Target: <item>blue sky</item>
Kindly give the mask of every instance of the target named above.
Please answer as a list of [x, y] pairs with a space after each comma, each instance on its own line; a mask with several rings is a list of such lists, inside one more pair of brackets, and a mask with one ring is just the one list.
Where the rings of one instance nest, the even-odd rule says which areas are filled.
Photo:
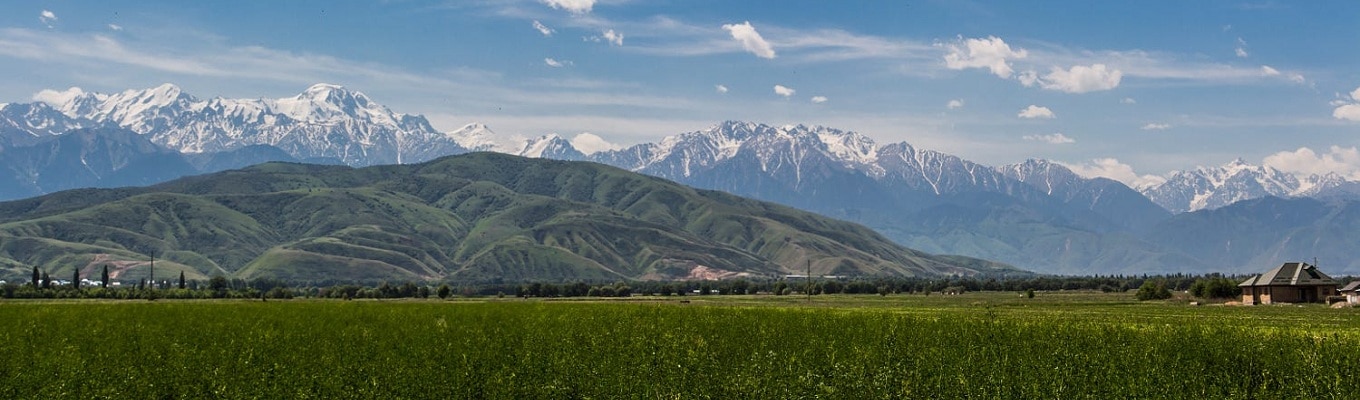
[[883, 143], [902, 141], [994, 165], [1048, 157], [1084, 171], [1137, 183], [1140, 175], [1222, 164], [1238, 157], [1301, 174], [1335, 171], [1360, 180], [1360, 3], [1347, 1], [1289, 2], [1255, 1], [1019, 2], [916, 1], [883, 2], [570, 0], [474, 1], [452, 2], [398, 1], [366, 2], [7, 2], [0, 7], [0, 102], [30, 102], [40, 90], [76, 87], [101, 93], [173, 83], [198, 97], [287, 98], [320, 81], [360, 90], [397, 111], [425, 115], [442, 131], [481, 121], [500, 134], [529, 136], [591, 132], [619, 145], [646, 142], [731, 119], [776, 124], [824, 125], [861, 132]]

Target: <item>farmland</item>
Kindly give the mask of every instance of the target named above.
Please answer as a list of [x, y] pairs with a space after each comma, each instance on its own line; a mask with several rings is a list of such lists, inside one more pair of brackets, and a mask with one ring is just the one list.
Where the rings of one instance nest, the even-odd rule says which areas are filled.
[[333, 300], [249, 301], [11, 301], [0, 303], [0, 355], [0, 398], [633, 398], [890, 398], [913, 397], [959, 398], [1340, 397], [1360, 390], [1352, 356], [1360, 343], [1360, 312], [1316, 306], [1245, 307], [1193, 306], [1175, 302], [1132, 302], [1128, 293], [1044, 292], [1030, 300], [1013, 293], [971, 293], [959, 296], [819, 296], [811, 300], [787, 296], [692, 296], [683, 304], [676, 298], [649, 297], [615, 301], [493, 299], [446, 301], [339, 301]]

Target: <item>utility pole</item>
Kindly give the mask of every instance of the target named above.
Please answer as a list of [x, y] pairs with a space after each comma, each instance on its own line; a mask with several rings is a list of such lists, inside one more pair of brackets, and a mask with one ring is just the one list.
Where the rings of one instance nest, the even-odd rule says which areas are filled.
[[809, 259], [805, 261], [807, 261], [807, 276], [806, 274], [807, 285], [806, 283], [807, 288], [806, 290], [807, 300], [810, 304], [811, 301], [812, 289], [811, 260]]

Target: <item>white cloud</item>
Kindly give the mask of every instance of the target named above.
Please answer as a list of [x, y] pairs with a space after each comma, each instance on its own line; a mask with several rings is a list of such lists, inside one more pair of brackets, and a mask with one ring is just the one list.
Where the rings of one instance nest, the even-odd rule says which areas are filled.
[[975, 38], [963, 39], [947, 45], [949, 52], [944, 58], [947, 68], [957, 70], [968, 68], [987, 68], [995, 75], [1002, 78], [1009, 78], [1013, 72], [1010, 59], [1023, 59], [1029, 54], [1025, 49], [1014, 50], [1001, 39], [994, 36], [989, 36], [985, 38]]
[[1266, 157], [1262, 164], [1299, 176], [1322, 175], [1330, 173], [1335, 173], [1352, 180], [1360, 180], [1360, 151], [1356, 147], [1344, 148], [1334, 145], [1324, 154], [1319, 154], [1307, 147], [1302, 147], [1294, 151], [1282, 151]]
[[555, 9], [562, 9], [574, 14], [585, 14], [590, 12], [597, 0], [539, 0], [543, 3]]
[[1094, 91], [1101, 91], [1114, 89], [1120, 84], [1123, 74], [1120, 70], [1109, 68], [1104, 64], [1094, 64], [1089, 66], [1077, 65], [1065, 70], [1056, 67], [1037, 82], [1045, 89], [1062, 91], [1068, 93], [1084, 93]]
[[1286, 76], [1292, 83], [1302, 84], [1306, 83], [1306, 79], [1303, 75], [1296, 73], [1290, 73]]
[[572, 65], [572, 62], [568, 60], [557, 60], [553, 58], [544, 58], [544, 62], [547, 66], [557, 68], [568, 66]]
[[1237, 38], [1237, 46], [1234, 51], [1236, 56], [1240, 58], [1246, 58], [1250, 56], [1246, 49], [1246, 42], [1241, 38]]
[[1029, 70], [1030, 71], [1025, 71], [1019, 74], [1017, 78], [1022, 85], [1026, 87], [1031, 87], [1039, 83], [1040, 79], [1038, 75], [1035, 71]]
[[548, 37], [552, 36], [555, 32], [555, 30], [543, 24], [537, 20], [533, 20], [532, 23], [533, 27], [544, 36]]
[[47, 103], [55, 106], [67, 103], [72, 99], [85, 93], [80, 87], [72, 87], [62, 91], [58, 91], [50, 89], [45, 89], [36, 93], [32, 96], [32, 100]]
[[728, 93], [729, 89], [724, 85], [720, 84], [716, 84], [718, 85], [715, 85], [715, 91], [720, 94], [723, 94]]
[[45, 25], [49, 28], [53, 28], [53, 23], [57, 21], [58, 19], [54, 12], [45, 9], [41, 11], [39, 18], [41, 23]]
[[773, 90], [776, 94], [787, 98], [795, 94], [797, 92], [793, 89], [782, 85], [774, 85]]
[[1023, 139], [1031, 141], [1037, 141], [1052, 144], [1068, 144], [1075, 143], [1075, 140], [1060, 133], [1053, 133], [1055, 134], [1041, 135], [1029, 135], [1023, 136]]
[[1274, 68], [1267, 65], [1262, 65], [1260, 68], [1261, 74], [1264, 76], [1277, 76], [1281, 74], [1279, 71]]
[[828, 101], [828, 98], [824, 96], [813, 96], [810, 100], [811, 102], [815, 104], [819, 104], [824, 103]]
[[121, 25], [115, 24], [109, 24], [107, 25], [110, 30], [117, 31], [123, 31], [124, 29]]
[[1022, 110], [1016, 115], [1021, 118], [1032, 119], [1051, 119], [1057, 117], [1049, 108], [1035, 105], [1030, 105], [1026, 108]]
[[1130, 165], [1124, 164], [1113, 158], [1097, 158], [1081, 164], [1058, 163], [1070, 168], [1074, 173], [1087, 178], [1101, 177], [1115, 180], [1123, 183], [1128, 186], [1136, 189], [1164, 183], [1166, 179], [1153, 175], [1138, 175]]
[[571, 139], [570, 142], [576, 149], [587, 155], [593, 154], [598, 152], [605, 151], [616, 150], [623, 147], [619, 145], [608, 141], [597, 135], [587, 132], [582, 132]]
[[946, 105], [947, 109], [951, 110], [961, 108], [964, 106], [964, 101], [960, 99], [954, 99], [949, 101]]
[[1338, 96], [1342, 98], [1330, 104], [1336, 106], [1332, 114], [1335, 119], [1354, 121], [1360, 122], [1360, 88], [1357, 89], [1344, 96]]
[[1334, 109], [1333, 114], [1332, 114], [1334, 118], [1344, 120], [1355, 121], [1360, 122], [1360, 104], [1353, 104], [1343, 104]]
[[605, 40], [612, 45], [617, 46], [622, 46], [624, 37], [621, 33], [617, 33], [614, 29], [607, 29], [602, 35]]
[[777, 56], [773, 48], [755, 29], [748, 21], [741, 24], [726, 24], [721, 27], [730, 33], [731, 37], [741, 43], [742, 47], [747, 51], [759, 57], [763, 58], [772, 59]]
[[1144, 130], [1165, 130], [1171, 128], [1171, 125], [1163, 123], [1149, 123], [1144, 125], [1139, 129]]
[[1120, 100], [1121, 105], [1122, 104], [1135, 104], [1138, 102], [1134, 99], [1129, 97], [1125, 97]]

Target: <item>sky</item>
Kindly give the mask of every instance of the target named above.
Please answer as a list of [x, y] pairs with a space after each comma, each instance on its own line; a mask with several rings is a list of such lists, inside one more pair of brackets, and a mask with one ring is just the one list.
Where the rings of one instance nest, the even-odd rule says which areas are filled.
[[591, 150], [655, 141], [665, 136], [704, 129], [723, 120], [827, 126], [862, 133], [882, 144], [902, 141], [994, 166], [1038, 158], [1060, 161], [1089, 176], [1110, 176], [1135, 186], [1173, 170], [1222, 165], [1238, 158], [1299, 174], [1335, 172], [1360, 180], [1360, 1], [1205, 1], [928, 1], [476, 0], [446, 2], [390, 0], [330, 2], [37, 1], [0, 3], [0, 103], [42, 100], [41, 91], [79, 87], [86, 91], [115, 92], [172, 83], [198, 98], [280, 98], [296, 95], [314, 83], [339, 83], [399, 112], [425, 115], [440, 131], [478, 122], [504, 135], [595, 134], [605, 139]]

